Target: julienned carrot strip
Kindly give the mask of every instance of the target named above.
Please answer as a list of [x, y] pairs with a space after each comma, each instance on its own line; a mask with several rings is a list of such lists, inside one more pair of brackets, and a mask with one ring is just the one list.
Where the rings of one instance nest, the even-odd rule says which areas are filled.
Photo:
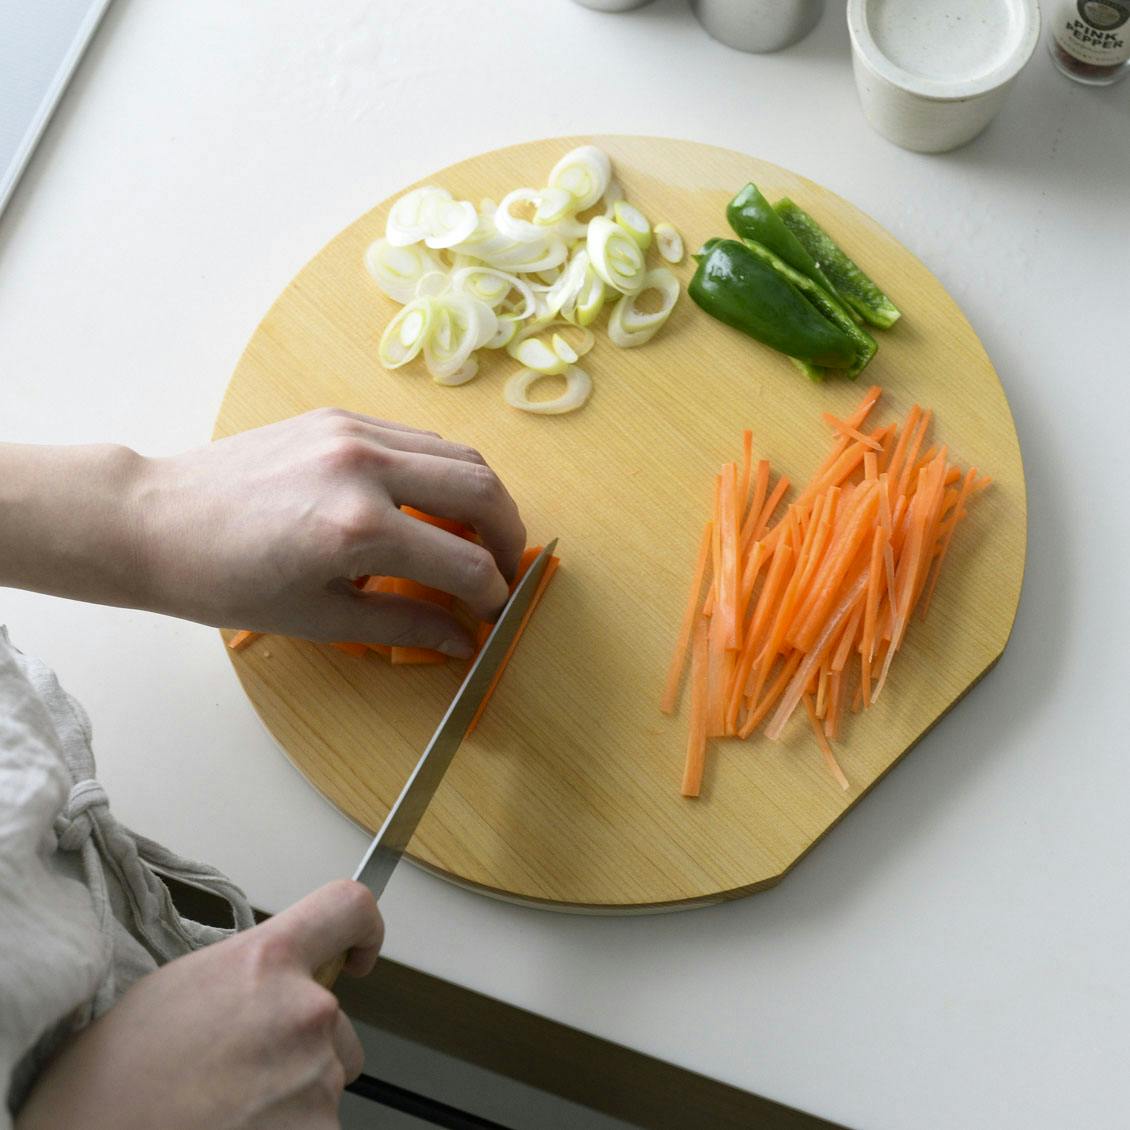
[[737, 500], [738, 504], [737, 518], [739, 529], [743, 523], [745, 509], [747, 505], [752, 465], [752, 433], [751, 429], [744, 429], [742, 436], [742, 455], [741, 472], [738, 484]]
[[849, 425], [827, 412], [821, 417], [843, 437], [857, 441], [873, 451], [879, 451], [882, 445], [876, 440], [867, 436], [856, 428]]
[[840, 602], [829, 617], [826, 625], [811, 650], [807, 651], [779, 704], [777, 710], [766, 731], [768, 737], [778, 739], [806, 689], [809, 678], [830, 647], [835, 633], [849, 614], [866, 581], [866, 570], [847, 589]]
[[883, 551], [885, 543], [884, 529], [879, 525], [874, 530], [868, 574], [869, 579], [866, 599], [863, 631], [860, 648], [869, 662], [873, 657], [880, 595], [882, 591], [883, 575]]
[[681, 792], [685, 797], [697, 797], [700, 792], [704, 766], [707, 735], [707, 620], [703, 617], [697, 617], [693, 626], [691, 657], [691, 714], [687, 750]]
[[264, 633], [248, 630], [239, 630], [234, 633], [228, 641], [227, 647], [235, 652], [243, 649], [260, 637]]
[[466, 731], [467, 737], [475, 731], [511, 660], [531, 619], [549, 584], [552, 580], [560, 564], [559, 559], [555, 556], [550, 556], [542, 576], [503, 659]]
[[977, 472], [975, 468], [971, 468], [967, 473], [953, 510], [953, 519], [944, 535], [934, 563], [932, 575], [928, 583], [921, 613], [922, 620], [926, 617], [938, 580], [942, 565], [957, 525], [963, 515], [963, 504], [969, 493]]
[[767, 496], [770, 470], [769, 460], [760, 460], [757, 465], [754, 481], [752, 496], [749, 500], [747, 510], [742, 524], [741, 545], [743, 552], [755, 540], [754, 533]]
[[922, 413], [918, 426], [908, 446], [902, 467], [899, 484], [896, 489], [899, 494], [908, 494], [916, 482], [915, 466], [924, 437], [932, 417], [932, 411], [928, 409]]
[[830, 740], [838, 740], [843, 706], [843, 694], [844, 676], [842, 672], [834, 671], [829, 678], [828, 701], [824, 727], [826, 737]]
[[801, 660], [801, 652], [793, 651], [758, 703], [750, 705], [750, 712], [739, 729], [737, 736], [743, 739], [748, 738], [777, 702], [788, 684]]
[[694, 576], [660, 705], [661, 712], [672, 715], [677, 704], [679, 691], [689, 649], [696, 615], [701, 601], [701, 591], [709, 557], [712, 538], [712, 522], [707, 522], [704, 528], [695, 565]]
[[870, 529], [878, 509], [877, 487], [864, 487], [865, 494], [853, 509], [847, 525], [812, 585], [813, 598], [809, 604], [806, 614], [795, 626], [790, 638], [794, 645], [808, 651], [818, 633], [828, 611], [836, 599], [840, 586]]
[[847, 791], [850, 785], [839, 764], [820, 724], [813, 703], [811, 694], [804, 694], [803, 699], [804, 705], [809, 718], [812, 729], [822, 753], [826, 764], [842, 790]]
[[739, 526], [737, 468], [735, 464], [729, 463], [724, 468], [720, 498], [722, 530], [721, 535], [721, 587], [722, 605], [720, 612], [722, 637], [726, 649], [734, 650], [738, 649], [737, 626], [737, 611], [739, 588], [738, 555]]
[[889, 483], [890, 501], [893, 508], [897, 495], [897, 488], [907, 446], [917, 425], [921, 415], [921, 408], [915, 403], [909, 411], [897, 441], [886, 469]]
[[836, 646], [831, 663], [831, 670], [838, 673], [844, 671], [849, 653], [856, 648], [859, 631], [865, 608], [865, 601], [863, 595], [857, 601]]
[[743, 654], [736, 681], [740, 689], [739, 694], [753, 693], [752, 683], [747, 685], [754, 662], [758, 657], [765, 642], [773, 609], [777, 606], [783, 586], [788, 580], [788, 570], [793, 554], [792, 547], [786, 544], [778, 547], [775, 552], [747, 632]]

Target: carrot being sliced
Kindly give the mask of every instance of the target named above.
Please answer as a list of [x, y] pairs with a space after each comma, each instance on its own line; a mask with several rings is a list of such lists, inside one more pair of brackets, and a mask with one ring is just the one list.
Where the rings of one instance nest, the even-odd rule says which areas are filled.
[[[508, 666], [535, 611], [560, 564], [559, 558], [551, 555], [534, 593], [503, 659], [466, 731], [467, 737], [475, 731]], [[540, 546], [537, 552], [541, 552]]]
[[695, 622], [701, 600], [701, 591], [710, 554], [713, 523], [707, 522], [704, 528], [695, 565], [692, 583], [679, 633], [660, 704], [661, 712], [671, 715], [675, 710]]

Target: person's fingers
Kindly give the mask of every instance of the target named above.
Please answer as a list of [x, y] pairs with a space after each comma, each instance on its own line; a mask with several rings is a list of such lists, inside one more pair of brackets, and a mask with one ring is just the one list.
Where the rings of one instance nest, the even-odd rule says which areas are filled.
[[422, 454], [485, 466], [485, 461], [481, 454], [472, 447], [445, 439], [441, 436], [425, 433], [398, 430], [384, 425], [368, 429], [364, 437], [385, 447], [400, 451]]
[[329, 962], [356, 948], [366, 951], [378, 950], [383, 940], [383, 922], [372, 893], [361, 884], [348, 880], [337, 880], [320, 888], [270, 919], [259, 928], [287, 937], [301, 964], [312, 973]]
[[316, 416], [320, 414], [342, 420], [348, 419], [364, 425], [372, 425], [380, 428], [415, 434], [421, 436], [440, 438], [438, 434], [432, 431], [418, 428], [396, 421], [391, 421], [339, 408], [314, 409], [310, 415]]
[[352, 1082], [360, 1075], [364, 1065], [364, 1051], [355, 1029], [342, 1010], [338, 1009], [333, 1035], [333, 1044], [335, 1052], [342, 1065], [347, 1083]]
[[394, 510], [383, 524], [380, 535], [370, 546], [358, 546], [345, 572], [350, 575], [373, 574], [401, 576], [452, 595], [461, 600], [481, 619], [492, 619], [507, 599], [509, 588], [492, 554], [485, 547]]
[[526, 532], [515, 503], [497, 475], [488, 466], [408, 452], [389, 462], [382, 470], [382, 484], [397, 505], [407, 504], [429, 513], [449, 517], [473, 526], [507, 578], [513, 576], [526, 542]]
[[392, 594], [359, 592], [350, 582], [342, 580], [339, 591], [327, 592], [323, 598], [308, 605], [304, 611], [309, 620], [298, 632], [305, 638], [326, 641], [346, 641], [433, 649], [455, 658], [468, 658], [474, 650], [469, 632], [450, 611], [434, 603]]

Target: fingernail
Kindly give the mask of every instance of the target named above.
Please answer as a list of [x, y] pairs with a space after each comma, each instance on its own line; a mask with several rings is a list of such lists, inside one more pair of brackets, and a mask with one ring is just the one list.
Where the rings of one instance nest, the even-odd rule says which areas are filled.
[[444, 642], [439, 645], [438, 650], [444, 654], [450, 657], [462, 659], [469, 658], [473, 652], [471, 645], [466, 641], [459, 639], [452, 639]]

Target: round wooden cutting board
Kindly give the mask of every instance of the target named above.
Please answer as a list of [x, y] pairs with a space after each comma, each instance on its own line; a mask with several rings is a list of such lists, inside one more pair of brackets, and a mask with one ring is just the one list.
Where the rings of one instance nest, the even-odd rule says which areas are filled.
[[[590, 403], [571, 416], [541, 417], [512, 410], [502, 401], [502, 383], [518, 365], [502, 351], [486, 354], [478, 379], [458, 389], [435, 385], [419, 362], [389, 374], [376, 360], [379, 335], [398, 307], [379, 292], [362, 265], [366, 245], [383, 233], [390, 200], [377, 205], [323, 248], [287, 287], [255, 332], [231, 380], [216, 426], [218, 438], [328, 404], [432, 429], [480, 448], [516, 496], [534, 544], [559, 536], [562, 565], [478, 731], [464, 743], [411, 844], [411, 858], [445, 877], [495, 895], [567, 910], [622, 912], [704, 904], [773, 885], [1000, 656], [1011, 630], [1021, 586], [1026, 542], [1025, 488], [1017, 437], [1002, 387], [975, 333], [941, 285], [917, 259], [859, 210], [813, 182], [747, 155], [685, 141], [614, 136], [544, 140], [477, 156], [426, 178], [471, 201], [543, 182], [559, 156], [590, 140], [607, 151], [628, 198], [654, 222], [672, 221], [692, 250], [709, 236], [726, 234], [725, 204], [751, 178], [772, 201], [785, 194], [810, 211], [904, 311], [860, 381], [809, 382], [783, 357], [711, 320], [684, 295], [665, 329], [643, 348], [617, 350], [598, 326], [598, 344], [583, 362], [596, 387]], [[831, 442], [820, 413], [847, 414], [870, 382], [885, 389], [874, 418], [882, 424], [918, 402], [935, 410], [934, 440], [949, 444], [952, 459], [993, 476], [957, 537], [927, 622], [914, 622], [879, 704], [847, 721], [839, 752], [852, 789], [843, 793], [827, 773], [806, 725], [797, 718], [782, 741], [711, 742], [701, 799], [679, 796], [688, 709], [664, 718], [657, 707], [717, 469], [740, 454], [740, 430], [753, 428], [756, 454], [796, 481], [804, 482]], [[395, 668], [376, 655], [359, 659], [307, 642], [271, 637], [231, 657], [243, 686], [270, 731], [310, 782], [359, 825], [375, 830], [398, 793], [463, 675], [463, 666]], [[695, 267], [690, 258], [675, 270], [685, 285]]]

